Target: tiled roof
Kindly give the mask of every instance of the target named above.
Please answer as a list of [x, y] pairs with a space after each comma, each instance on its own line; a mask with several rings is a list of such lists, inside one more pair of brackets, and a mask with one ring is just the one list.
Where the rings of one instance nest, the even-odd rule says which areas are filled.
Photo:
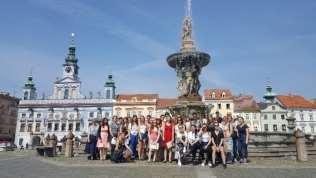
[[176, 105], [176, 103], [177, 99], [169, 98], [160, 98], [158, 99], [157, 108], [160, 109], [165, 108]]
[[117, 100], [119, 101], [124, 100], [132, 100], [136, 99], [136, 101], [149, 100], [154, 100], [159, 98], [159, 95], [157, 94], [120, 94], [117, 96]]
[[287, 108], [297, 108], [312, 109], [316, 109], [316, 106], [311, 102], [307, 100], [302, 96], [296, 95], [278, 95], [277, 98], [278, 101]]
[[233, 96], [230, 90], [228, 89], [206, 89], [204, 92], [204, 96], [205, 100], [220, 100], [233, 99]]
[[253, 97], [254, 96], [243, 95], [239, 95], [241, 96], [235, 96], [233, 100], [234, 104], [234, 109], [235, 111], [252, 112], [259, 112], [260, 110], [260, 109], [255, 100]]

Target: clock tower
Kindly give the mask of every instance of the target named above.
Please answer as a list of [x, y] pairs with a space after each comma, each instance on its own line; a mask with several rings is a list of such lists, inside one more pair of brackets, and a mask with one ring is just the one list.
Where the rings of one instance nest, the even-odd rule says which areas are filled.
[[78, 80], [78, 74], [79, 66], [77, 65], [78, 61], [75, 54], [76, 50], [76, 48], [74, 42], [74, 33], [72, 33], [71, 36], [71, 43], [68, 49], [69, 51], [67, 57], [65, 59], [65, 64], [63, 64], [63, 76], [64, 78], [68, 77], [74, 79], [74, 80]]
[[67, 57], [65, 58], [65, 62], [63, 65], [63, 76], [62, 78], [57, 80], [54, 84], [54, 92], [52, 98], [55, 99], [75, 99], [82, 98], [82, 97], [80, 93], [81, 83], [78, 76], [79, 67], [78, 64], [78, 60], [76, 57], [76, 49], [74, 41], [74, 33], [72, 33], [71, 36], [71, 42], [68, 51]]

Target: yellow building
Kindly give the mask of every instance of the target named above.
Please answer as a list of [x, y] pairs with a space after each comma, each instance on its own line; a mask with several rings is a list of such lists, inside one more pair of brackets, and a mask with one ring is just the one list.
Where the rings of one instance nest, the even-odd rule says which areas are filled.
[[203, 102], [209, 107], [210, 111], [210, 113], [209, 114], [214, 116], [216, 112], [219, 112], [221, 117], [225, 116], [229, 113], [233, 114], [234, 108], [233, 96], [230, 90], [228, 89], [207, 89], [204, 91]]
[[114, 104], [113, 109], [114, 115], [118, 116], [119, 117], [130, 117], [134, 115], [141, 116], [145, 116], [150, 115], [154, 117], [156, 117], [156, 106], [158, 101], [159, 95], [157, 94], [119, 94], [116, 99], [116, 103]]

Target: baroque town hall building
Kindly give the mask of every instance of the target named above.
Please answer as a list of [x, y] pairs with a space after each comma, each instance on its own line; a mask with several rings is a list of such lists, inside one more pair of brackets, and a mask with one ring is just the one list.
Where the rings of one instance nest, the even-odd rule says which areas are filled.
[[[115, 97], [115, 83], [113, 80], [112, 75], [108, 75], [107, 81], [105, 83], [103, 92], [96, 98], [91, 97], [87, 98], [81, 94], [81, 82], [79, 76], [79, 71], [78, 60], [76, 56], [76, 48], [74, 44], [74, 40], [73, 39], [69, 47], [69, 51], [62, 68], [63, 72], [63, 77], [54, 82], [53, 95], [48, 98], [50, 99], [37, 99], [36, 89], [35, 84], [31, 75], [28, 77], [23, 89], [23, 97], [19, 104], [15, 141], [15, 145], [38, 145], [47, 134], [55, 134], [59, 140], [65, 136], [69, 130], [72, 130], [75, 135], [80, 138], [81, 134], [88, 132], [88, 127], [92, 120], [96, 118], [100, 119], [103, 117], [112, 117], [112, 110]], [[74, 36], [72, 33], [72, 39]]]

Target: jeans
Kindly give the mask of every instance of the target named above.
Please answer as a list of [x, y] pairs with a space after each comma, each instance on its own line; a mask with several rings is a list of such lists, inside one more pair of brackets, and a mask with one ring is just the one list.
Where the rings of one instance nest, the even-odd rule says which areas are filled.
[[200, 148], [200, 144], [198, 143], [194, 143], [196, 144], [190, 145], [190, 151], [192, 155], [192, 161], [194, 161], [196, 157], [197, 150]]
[[246, 143], [246, 137], [241, 135], [238, 140], [238, 152], [240, 159], [247, 159], [248, 155], [248, 145]]
[[138, 135], [135, 135], [131, 134], [130, 137], [130, 141], [129, 146], [131, 149], [133, 153], [132, 154], [132, 155], [134, 158], [137, 154], [137, 149], [138, 139]]
[[97, 153], [97, 146], [96, 148], [97, 142], [97, 138], [98, 140], [97, 136], [91, 135], [89, 135], [90, 142], [89, 143], [89, 153], [91, 157], [91, 159], [96, 159]]
[[234, 138], [232, 139], [233, 143], [233, 158], [235, 159], [239, 159], [238, 156], [238, 139], [237, 138]]
[[207, 142], [202, 142], [201, 144], [200, 155], [204, 157], [206, 165], [208, 163], [211, 158], [209, 157], [211, 157], [210, 154], [211, 150], [209, 145], [206, 149], [205, 146], [209, 143]]

